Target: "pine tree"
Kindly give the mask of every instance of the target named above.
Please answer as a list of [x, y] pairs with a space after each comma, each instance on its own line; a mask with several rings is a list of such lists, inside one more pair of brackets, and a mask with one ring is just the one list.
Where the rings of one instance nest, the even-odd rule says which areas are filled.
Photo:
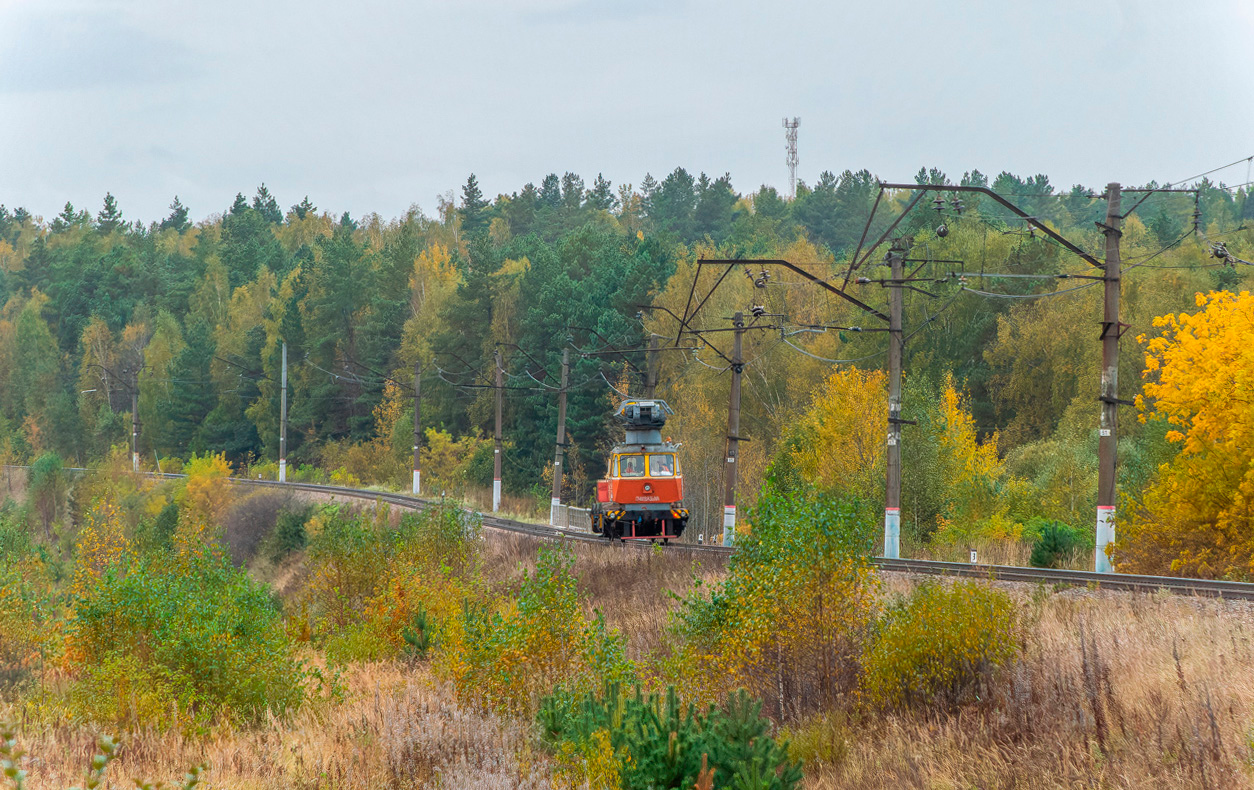
[[511, 233], [516, 237], [524, 237], [531, 231], [539, 204], [539, 194], [533, 183], [527, 183], [521, 191], [513, 196], [506, 207], [504, 212], [510, 226]]
[[317, 210], [316, 206], [312, 204], [307, 194], [300, 203], [291, 207], [290, 212], [295, 214], [298, 219], [302, 220], [311, 215], [316, 214]]
[[472, 172], [462, 190], [462, 205], [460, 211], [462, 222], [462, 232], [468, 237], [473, 239], [485, 233], [489, 225], [489, 219], [485, 210], [489, 204], [483, 199], [482, 193], [478, 185], [476, 177]]
[[650, 218], [662, 228], [676, 232], [681, 238], [687, 239], [692, 237], [693, 227], [693, 218], [697, 197], [697, 182], [682, 166], [666, 177], [652, 196], [652, 210]]
[[205, 443], [198, 435], [209, 413], [213, 410], [215, 395], [211, 387], [199, 386], [195, 383], [207, 381], [211, 378], [211, 364], [215, 351], [210, 329], [202, 318], [194, 317], [188, 320], [185, 345], [169, 367], [169, 377], [181, 384], [165, 390], [157, 405], [158, 423], [166, 427], [166, 444], [160, 448], [167, 453], [177, 452], [190, 453], [205, 450]]
[[561, 179], [562, 197], [562, 203], [565, 208], [573, 210], [580, 208], [583, 203], [585, 189], [583, 179], [576, 174], [567, 171]]
[[182, 204], [177, 194], [169, 207], [171, 211], [170, 215], [160, 223], [160, 230], [173, 229], [180, 233], [185, 232], [190, 226], [188, 209]]
[[548, 174], [542, 182], [539, 194], [540, 203], [544, 206], [555, 209], [561, 205], [561, 191], [559, 178], [554, 174]]
[[594, 210], [612, 211], [620, 204], [612, 189], [611, 182], [603, 178], [602, 174], [598, 173], [592, 189], [588, 192], [587, 205]]
[[116, 200], [111, 193], [106, 193], [102, 209], [97, 215], [96, 227], [103, 234], [108, 234], [117, 231], [123, 227], [121, 212], [118, 208]]
[[658, 189], [658, 182], [652, 177], [650, 173], [647, 173], [641, 183], [641, 210], [645, 218], [652, 222], [656, 220], [655, 213], [656, 210], [654, 197]]
[[52, 221], [52, 231], [55, 233], [61, 233], [73, 227], [77, 222], [78, 216], [71, 202], [67, 201], [61, 213]]
[[735, 215], [735, 206], [739, 198], [731, 186], [730, 173], [712, 181], [703, 173], [701, 177], [697, 204], [694, 213], [695, 233], [708, 235], [716, 241], [722, 241], [730, 231]]
[[265, 220], [272, 224], [282, 223], [283, 216], [276, 199], [270, 193], [266, 186], [262, 182], [253, 200], [252, 208], [260, 213]]

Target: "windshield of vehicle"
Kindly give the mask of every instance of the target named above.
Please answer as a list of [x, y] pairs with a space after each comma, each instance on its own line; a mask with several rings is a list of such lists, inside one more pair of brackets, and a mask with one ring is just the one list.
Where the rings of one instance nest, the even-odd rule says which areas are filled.
[[643, 455], [622, 455], [619, 460], [619, 473], [621, 477], [636, 477], [643, 476], [645, 469]]
[[675, 460], [673, 455], [669, 454], [653, 454], [649, 456], [649, 471], [652, 476], [659, 477], [669, 477], [675, 475]]

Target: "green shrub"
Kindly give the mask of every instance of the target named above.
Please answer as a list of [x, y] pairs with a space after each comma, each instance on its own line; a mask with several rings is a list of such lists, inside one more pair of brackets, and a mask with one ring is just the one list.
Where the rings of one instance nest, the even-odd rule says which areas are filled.
[[406, 657], [421, 660], [425, 659], [431, 646], [431, 636], [432, 624], [430, 616], [424, 607], [420, 606], [411, 618], [411, 622], [402, 629], [401, 634], [406, 644], [403, 652]]
[[308, 533], [308, 560], [310, 575], [305, 594], [323, 633], [332, 633], [361, 620], [365, 606], [386, 576], [394, 547], [387, 541], [383, 525], [371, 514], [341, 506], [327, 506], [317, 512], [305, 525]]
[[219, 716], [246, 721], [261, 718], [268, 711], [282, 716], [302, 704], [310, 676], [295, 656], [269, 591], [223, 558], [205, 557], [175, 569], [164, 555], [156, 554], [110, 567], [103, 576], [73, 600], [68, 626], [67, 660], [80, 678], [72, 699], [79, 710], [98, 720], [146, 723], [170, 710], [171, 702], [177, 703], [183, 723], [208, 721]]
[[22, 559], [34, 550], [33, 541], [19, 516], [7, 508], [0, 512], [0, 566]]
[[46, 536], [51, 536], [51, 525], [61, 512], [68, 487], [62, 459], [54, 453], [44, 453], [34, 462], [29, 470], [28, 499], [38, 516]]
[[396, 652], [386, 635], [380, 632], [377, 621], [369, 621], [350, 624], [333, 632], [326, 637], [323, 647], [323, 652], [329, 664], [337, 667], [356, 662], [381, 661], [396, 658]]
[[269, 551], [271, 560], [277, 563], [290, 553], [304, 549], [307, 543], [306, 526], [314, 511], [312, 506], [285, 510], [278, 515], [270, 541]]
[[687, 697], [706, 704], [718, 701], [737, 688], [745, 688], [768, 703], [771, 714], [781, 719], [834, 707], [838, 698], [856, 688], [861, 639], [877, 610], [877, 577], [867, 558], [871, 547], [866, 508], [862, 502], [811, 492], [800, 491], [761, 497], [746, 519], [753, 527], [740, 536], [726, 575], [720, 584], [696, 589], [675, 612], [672, 630], [678, 646], [664, 666], [670, 681], [682, 684]]
[[851, 736], [849, 725], [842, 714], [830, 714], [821, 716], [816, 716], [781, 732], [781, 739], [787, 741], [789, 758], [805, 765], [825, 764], [837, 765], [843, 762], [848, 755]]
[[556, 747], [573, 746], [576, 752], [588, 753], [588, 747], [608, 737], [608, 745], [617, 756], [622, 790], [651, 790], [655, 788], [690, 788], [696, 785], [704, 754], [714, 772], [714, 786], [771, 790], [789, 790], [799, 785], [802, 775], [799, 765], [788, 757], [787, 746], [780, 747], [770, 735], [770, 722], [760, 714], [761, 705], [742, 690], [730, 696], [722, 706], [712, 706], [703, 714], [680, 703], [674, 687], [669, 687], [665, 696], [622, 693], [620, 685], [609, 682], [601, 695], [587, 694], [572, 710], [568, 698], [560, 694], [548, 696], [542, 704], [537, 718], [549, 743]]
[[147, 529], [141, 536], [147, 539], [142, 541], [149, 550], [171, 550], [173, 546], [173, 539], [179, 520], [179, 507], [176, 502], [172, 501], [162, 507]]
[[883, 615], [864, 659], [860, 690], [870, 706], [884, 708], [950, 708], [975, 699], [997, 669], [1014, 660], [1019, 644], [1015, 604], [1007, 594], [976, 582], [956, 582], [950, 587], [931, 581], [915, 588], [908, 597], [889, 607]]
[[460, 617], [440, 634], [440, 667], [453, 681], [458, 694], [490, 709], [517, 714], [535, 712], [537, 703], [546, 695], [558, 690], [574, 697], [601, 687], [604, 682], [630, 680], [635, 671], [624, 655], [622, 635], [608, 629], [599, 611], [591, 619], [585, 614], [573, 572], [574, 556], [567, 546], [541, 548], [536, 569], [525, 577], [513, 601], [499, 601], [496, 608], [466, 602]]
[[482, 514], [466, 511], [455, 503], [445, 500], [420, 511], [405, 513], [393, 538], [399, 554], [409, 561], [426, 565], [429, 570], [440, 570], [461, 577], [471, 576], [477, 571], [482, 532]]
[[1084, 534], [1088, 530], [1081, 530], [1068, 524], [1057, 521], [1044, 521], [1038, 526], [1033, 524], [1037, 536], [1034, 542], [1029, 562], [1033, 567], [1048, 568], [1060, 568], [1077, 553], [1091, 547], [1092, 541], [1086, 541]]

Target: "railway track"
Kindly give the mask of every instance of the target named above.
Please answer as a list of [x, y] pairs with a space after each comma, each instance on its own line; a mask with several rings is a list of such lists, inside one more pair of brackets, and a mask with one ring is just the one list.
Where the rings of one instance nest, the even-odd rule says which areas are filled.
[[915, 574], [936, 575], [991, 579], [1012, 582], [1021, 582], [1109, 590], [1132, 591], [1149, 593], [1164, 590], [1177, 594], [1216, 597], [1238, 600], [1254, 600], [1254, 584], [1241, 582], [1195, 579], [1188, 578], [1010, 566], [986, 565], [875, 557], [871, 561], [883, 571]]
[[[1215, 597], [1236, 600], [1254, 600], [1254, 583], [1084, 571], [873, 557], [871, 563], [884, 572], [990, 579], [1002, 581], [1149, 593], [1164, 590], [1176, 594]], [[233, 483], [240, 485], [281, 488], [382, 502], [409, 509], [421, 509], [434, 503], [432, 499], [396, 493], [329, 485], [232, 478]], [[481, 513], [484, 528], [544, 539], [563, 540], [602, 544], [606, 542], [604, 538], [585, 532], [529, 523]], [[728, 547], [685, 543], [670, 543], [667, 549], [727, 557], [735, 550]], [[152, 473], [152, 477], [179, 478], [184, 476]], [[651, 544], [627, 542], [641, 549], [648, 549]]]
[[[1179, 594], [1254, 600], [1254, 584], [1239, 582], [1128, 574], [1107, 574], [1088, 571], [1049, 569], [874, 557], [871, 563], [885, 572], [991, 579], [1010, 582], [1041, 583], [1064, 586], [1123, 591], [1150, 592], [1165, 590]], [[235, 479], [237, 483], [291, 488], [385, 502], [407, 508], [420, 508], [429, 505], [431, 500], [413, 496], [326, 485]], [[603, 544], [604, 538], [576, 530], [567, 530], [481, 514], [484, 526], [492, 529], [543, 538], [560, 539]], [[667, 548], [714, 555], [730, 556], [734, 550], [728, 547], [672, 542]], [[650, 547], [648, 543], [627, 543], [644, 548]]]

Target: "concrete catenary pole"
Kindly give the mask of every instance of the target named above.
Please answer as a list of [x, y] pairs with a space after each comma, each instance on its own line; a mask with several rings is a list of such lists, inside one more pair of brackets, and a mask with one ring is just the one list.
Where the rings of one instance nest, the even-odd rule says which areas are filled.
[[1101, 410], [1099, 430], [1099, 471], [1096, 525], [1095, 571], [1108, 573], [1113, 571], [1107, 547], [1115, 540], [1118, 388], [1118, 343], [1122, 328], [1119, 317], [1121, 265], [1120, 255], [1121, 185], [1113, 181], [1107, 185], [1107, 212], [1103, 231], [1105, 238], [1104, 311], [1101, 336], [1102, 347]]
[[140, 425], [138, 414], [138, 372], [133, 376], [133, 385], [131, 389], [132, 401], [132, 457], [133, 471], [138, 473], [139, 469], [139, 461], [138, 440]]
[[890, 276], [889, 297], [889, 334], [888, 361], [889, 393], [886, 463], [887, 468], [885, 498], [884, 541], [884, 557], [896, 559], [900, 557], [901, 430], [901, 390], [903, 339], [902, 323], [903, 301], [902, 281], [904, 272], [905, 245], [895, 241], [889, 253]]
[[561, 386], [559, 393], [558, 416], [553, 473], [553, 480], [550, 523], [555, 526], [567, 526], [558, 522], [558, 516], [561, 503], [561, 496], [564, 473], [564, 448], [566, 441], [567, 392], [569, 378], [569, 349], [563, 349], [562, 355]]
[[656, 397], [656, 388], [658, 380], [658, 359], [659, 339], [657, 335], [651, 335], [646, 360], [646, 370], [645, 399], [651, 400]]
[[500, 507], [502, 488], [502, 430], [503, 408], [503, 369], [501, 353], [497, 348], [494, 359], [496, 368], [495, 375], [495, 386], [494, 473], [492, 507], [493, 512], [498, 512]]
[[731, 362], [732, 377], [730, 391], [727, 444], [724, 518], [723, 523], [723, 544], [729, 546], [734, 545], [736, 521], [736, 496], [741, 397], [741, 378], [744, 366], [742, 340], [745, 328], [742, 312], [736, 312], [733, 318], [733, 348]]
[[286, 482], [287, 460], [286, 456], [287, 450], [287, 387], [288, 366], [287, 357], [287, 345], [283, 341], [282, 348], [281, 379], [281, 409], [279, 451], [279, 482]]
[[412, 492], [416, 496], [421, 494], [421, 465], [420, 460], [421, 434], [420, 416], [421, 394], [420, 382], [421, 372], [421, 361], [414, 361], [414, 377], [413, 381], [414, 391], [413, 437], [412, 445], [413, 457]]

